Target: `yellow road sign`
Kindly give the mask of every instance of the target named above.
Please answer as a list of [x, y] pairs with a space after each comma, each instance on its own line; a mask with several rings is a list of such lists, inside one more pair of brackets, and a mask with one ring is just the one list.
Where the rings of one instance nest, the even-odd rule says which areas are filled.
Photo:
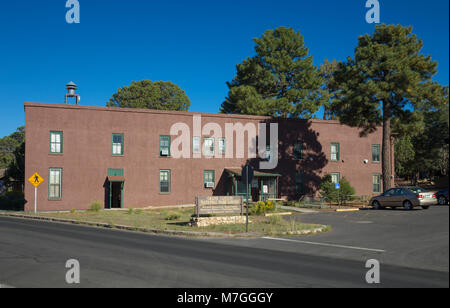
[[44, 179], [36, 172], [33, 176], [29, 178], [29, 181], [33, 186], [38, 187], [43, 181], [44, 183]]

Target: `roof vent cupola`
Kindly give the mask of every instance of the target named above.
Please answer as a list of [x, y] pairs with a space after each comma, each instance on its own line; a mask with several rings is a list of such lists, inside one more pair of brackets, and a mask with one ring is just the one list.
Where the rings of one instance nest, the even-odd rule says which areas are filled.
[[77, 93], [76, 95], [77, 86], [74, 82], [70, 81], [66, 86], [66, 90], [67, 88], [68, 93], [65, 94], [65, 104], [67, 104], [67, 98], [70, 97], [74, 97], [76, 100], [76, 105], [78, 105], [81, 99], [79, 95]]

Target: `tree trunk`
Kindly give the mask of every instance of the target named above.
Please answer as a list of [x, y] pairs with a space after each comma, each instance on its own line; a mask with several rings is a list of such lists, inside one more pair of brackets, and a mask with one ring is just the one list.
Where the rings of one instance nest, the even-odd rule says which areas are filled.
[[391, 149], [391, 116], [390, 103], [387, 101], [383, 101], [383, 124], [382, 157], [382, 164], [383, 190], [384, 192], [391, 188], [391, 174], [392, 176], [391, 167], [391, 157], [390, 153]]

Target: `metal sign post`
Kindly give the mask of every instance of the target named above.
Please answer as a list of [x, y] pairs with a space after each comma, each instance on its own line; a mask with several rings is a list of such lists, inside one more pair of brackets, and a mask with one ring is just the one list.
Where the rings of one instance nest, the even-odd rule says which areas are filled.
[[241, 173], [243, 180], [245, 177], [246, 187], [246, 233], [248, 233], [249, 215], [249, 183], [252, 182], [254, 176], [254, 172], [253, 168], [249, 165], [247, 165], [242, 169], [242, 173]]
[[35, 187], [35, 191], [34, 206], [34, 212], [36, 215], [37, 211], [37, 187], [45, 180], [37, 173], [36, 173], [31, 177], [30, 177], [28, 181]]
[[336, 190], [337, 188], [338, 196], [338, 206], [340, 209], [340, 184], [335, 184]]

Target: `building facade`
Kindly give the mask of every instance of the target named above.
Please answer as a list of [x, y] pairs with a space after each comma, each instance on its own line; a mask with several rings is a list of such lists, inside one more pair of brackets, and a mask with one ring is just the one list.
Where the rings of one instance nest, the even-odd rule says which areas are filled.
[[[246, 187], [241, 178], [241, 167], [248, 163], [255, 167], [255, 178], [250, 186], [251, 196], [254, 201], [267, 198], [298, 199], [301, 195], [317, 195], [321, 179], [328, 174], [337, 184], [344, 176], [355, 189], [357, 195], [371, 195], [381, 193], [381, 155], [382, 133], [380, 129], [366, 137], [360, 137], [358, 129], [342, 125], [337, 121], [282, 119], [255, 116], [196, 113], [51, 104], [25, 103], [26, 141], [26, 179], [38, 172], [46, 182], [39, 186], [37, 200], [38, 210], [54, 211], [58, 210], [87, 209], [92, 202], [101, 201], [106, 208], [140, 208], [153, 206], [193, 204], [197, 196], [241, 195], [245, 193]], [[265, 146], [259, 133], [261, 125], [266, 127], [266, 139], [269, 145], [271, 132], [277, 132], [278, 154], [274, 146]], [[34, 186], [27, 182], [25, 187], [26, 211], [34, 209]], [[275, 162], [275, 168], [261, 169], [261, 162]]]

